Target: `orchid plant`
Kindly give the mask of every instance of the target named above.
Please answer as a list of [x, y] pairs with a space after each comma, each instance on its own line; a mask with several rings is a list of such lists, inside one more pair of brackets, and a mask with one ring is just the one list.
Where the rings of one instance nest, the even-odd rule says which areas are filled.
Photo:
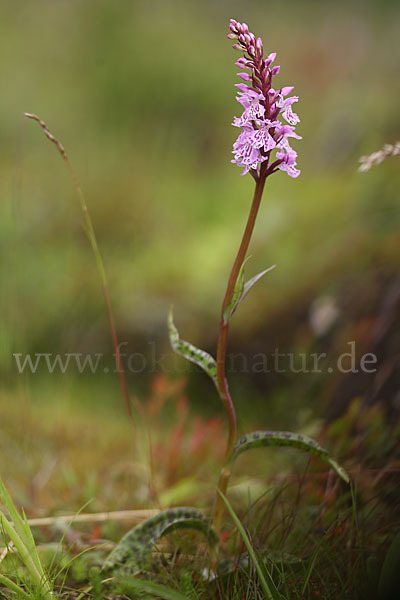
[[[180, 528], [197, 530], [205, 536], [212, 550], [213, 564], [215, 568], [223, 514], [226, 506], [232, 517], [232, 510], [226, 496], [234, 462], [241, 453], [254, 448], [269, 446], [289, 446], [319, 456], [348, 484], [349, 480], [347, 473], [317, 442], [302, 434], [283, 431], [258, 431], [238, 437], [236, 412], [231, 396], [226, 375], [226, 358], [229, 328], [233, 314], [254, 285], [275, 266], [269, 267], [246, 281], [244, 273], [246, 258], [267, 178], [278, 171], [283, 171], [295, 179], [301, 173], [296, 166], [297, 154], [290, 144], [291, 139], [301, 139], [294, 129], [300, 120], [292, 108], [299, 98], [291, 95], [293, 86], [273, 87], [273, 81], [280, 71], [280, 66], [272, 66], [277, 55], [273, 52], [265, 56], [262, 40], [250, 32], [246, 23], [240, 23], [232, 19], [228, 37], [234, 41], [233, 48], [244, 54], [234, 64], [240, 68], [237, 100], [243, 108], [242, 116], [233, 118], [233, 126], [241, 130], [233, 145], [234, 163], [243, 168], [242, 175], [250, 174], [255, 181], [255, 190], [243, 236], [231, 270], [222, 304], [216, 358], [181, 338], [173, 320], [172, 309], [168, 317], [169, 337], [173, 349], [184, 358], [197, 364], [212, 379], [227, 414], [228, 432], [224, 459], [217, 487], [211, 522], [202, 512], [191, 507], [176, 507], [165, 510], [135, 527], [126, 534], [107, 557], [102, 568], [115, 577], [120, 573], [134, 574], [142, 569], [146, 557], [160, 538], [171, 531]], [[26, 112], [26, 116], [38, 122], [49, 140], [55, 144], [70, 172], [80, 200], [86, 231], [95, 256], [103, 287], [124, 399], [131, 418], [131, 409], [103, 264], [83, 192], [62, 145], [38, 116]], [[273, 597], [268, 590], [267, 598]]]
[[145, 556], [160, 537], [176, 528], [194, 528], [205, 534], [211, 546], [217, 546], [226, 502], [226, 495], [234, 461], [243, 452], [257, 447], [270, 446], [290, 446], [317, 455], [328, 463], [344, 481], [349, 482], [348, 475], [317, 442], [301, 434], [283, 431], [257, 431], [238, 438], [236, 411], [230, 394], [226, 373], [226, 355], [230, 322], [234, 312], [256, 282], [274, 267], [270, 267], [246, 281], [244, 275], [246, 256], [255, 224], [267, 178], [278, 171], [283, 171], [295, 179], [300, 173], [296, 166], [297, 152], [290, 146], [290, 139], [301, 139], [294, 129], [300, 120], [292, 107], [298, 100], [298, 96], [290, 96], [293, 86], [273, 87], [273, 82], [281, 67], [272, 65], [276, 57], [275, 53], [265, 56], [262, 40], [249, 31], [248, 26], [231, 19], [229, 38], [235, 41], [233, 48], [244, 54], [235, 63], [241, 70], [238, 75], [242, 81], [235, 85], [238, 89], [237, 100], [244, 110], [241, 116], [234, 118], [233, 124], [240, 132], [233, 146], [234, 157], [232, 162], [243, 168], [242, 175], [249, 173], [255, 179], [255, 191], [244, 233], [232, 267], [222, 305], [216, 358], [181, 338], [173, 320], [172, 309], [168, 319], [170, 341], [173, 348], [177, 353], [201, 367], [213, 381], [226, 412], [228, 423], [228, 432], [224, 463], [221, 470], [211, 524], [207, 521], [200, 511], [189, 507], [168, 509], [128, 532], [107, 558], [104, 567], [112, 571], [129, 568], [130, 572], [138, 570]]

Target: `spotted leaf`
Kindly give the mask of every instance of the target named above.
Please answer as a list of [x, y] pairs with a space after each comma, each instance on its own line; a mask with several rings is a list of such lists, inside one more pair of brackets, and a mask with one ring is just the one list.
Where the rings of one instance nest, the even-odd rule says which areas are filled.
[[168, 509], [134, 527], [123, 537], [106, 559], [103, 565], [103, 570], [110, 570], [134, 574], [140, 571], [146, 558], [160, 538], [172, 531], [178, 529], [194, 529], [204, 534], [210, 546], [216, 546], [218, 538], [205, 516], [198, 510], [188, 507], [177, 507]]
[[217, 368], [215, 359], [208, 353], [183, 340], [179, 337], [179, 333], [173, 321], [172, 307], [168, 317], [168, 325], [170, 342], [174, 351], [188, 360], [196, 364], [205, 371], [217, 386]]
[[257, 447], [274, 446], [283, 446], [294, 447], [309, 453], [316, 455], [329, 464], [334, 471], [347, 483], [349, 483], [349, 477], [345, 470], [333, 459], [329, 455], [328, 451], [323, 448], [316, 442], [310, 438], [302, 434], [283, 431], [257, 431], [241, 437], [236, 444], [231, 459], [231, 463], [243, 452]]

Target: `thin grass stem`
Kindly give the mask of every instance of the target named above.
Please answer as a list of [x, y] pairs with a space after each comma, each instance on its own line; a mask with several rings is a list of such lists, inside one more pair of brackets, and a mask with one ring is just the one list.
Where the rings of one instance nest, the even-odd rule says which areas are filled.
[[45, 122], [36, 115], [31, 113], [24, 113], [25, 116], [38, 122], [48, 139], [55, 144], [66, 165], [77, 192], [84, 220], [84, 230], [87, 236], [96, 260], [97, 267], [101, 281], [108, 315], [109, 324], [119, 378], [125, 405], [129, 417], [133, 424], [133, 417], [131, 404], [123, 365], [120, 352], [114, 317], [111, 304], [107, 279], [103, 261], [98, 245], [96, 236], [84, 194], [78, 178], [70, 162], [64, 147], [61, 143], [49, 130]]
[[247, 549], [258, 575], [260, 583], [266, 598], [269, 600], [274, 600], [277, 596], [277, 590], [272, 591], [265, 577], [263, 570], [248, 536], [244, 528], [229, 502], [223, 493], [219, 489], [218, 492], [227, 509], [239, 532]]
[[32, 600], [32, 597], [22, 589], [19, 585], [15, 583], [7, 577], [1, 574], [0, 575], [0, 583], [8, 588], [12, 591], [18, 594], [19, 598], [23, 598], [25, 600]]

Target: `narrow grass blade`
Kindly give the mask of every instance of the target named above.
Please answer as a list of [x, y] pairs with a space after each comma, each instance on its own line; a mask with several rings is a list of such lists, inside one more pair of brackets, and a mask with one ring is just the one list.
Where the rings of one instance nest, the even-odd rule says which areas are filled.
[[349, 477], [346, 471], [329, 455], [328, 451], [323, 448], [316, 442], [310, 438], [304, 435], [285, 431], [257, 431], [246, 435], [242, 436], [236, 444], [231, 459], [231, 463], [243, 452], [254, 448], [272, 446], [281, 446], [294, 447], [312, 454], [316, 455], [329, 464], [334, 471], [347, 483], [349, 483]]
[[103, 260], [99, 249], [95, 232], [86, 201], [85, 195], [63, 145], [50, 131], [45, 122], [35, 114], [24, 112], [26, 117], [35, 121], [40, 125], [44, 133], [49, 140], [54, 143], [66, 165], [76, 190], [79, 200], [84, 221], [83, 228], [91, 246], [94, 255], [102, 285], [107, 310], [112, 341], [115, 352], [116, 364], [124, 400], [129, 417], [133, 424], [133, 418], [130, 399], [126, 381], [125, 372], [120, 352], [120, 346], [118, 339], [111, 303]]
[[25, 536], [24, 540], [28, 550], [36, 567], [38, 571], [41, 575], [44, 580], [46, 577], [37, 551], [35, 542], [33, 537], [32, 532], [28, 523], [24, 510], [22, 508], [22, 514]]
[[196, 364], [205, 371], [217, 386], [217, 368], [215, 359], [208, 353], [183, 340], [179, 337], [179, 333], [173, 321], [173, 313], [171, 308], [168, 318], [168, 325], [170, 342], [174, 351], [188, 360]]
[[167, 586], [160, 584], [131, 577], [126, 577], [118, 584], [118, 592], [125, 594], [132, 592], [146, 593], [164, 600], [189, 600], [189, 598]]
[[[229, 502], [223, 493], [218, 488], [218, 492], [222, 498], [232, 519], [234, 522], [245, 544], [251, 559], [257, 572], [261, 586], [265, 595], [268, 600], [277, 600], [282, 598], [265, 567], [263, 567], [257, 557], [256, 553], [244, 528]], [[268, 576], [269, 582], [266, 581]]]
[[[31, 551], [36, 547], [29, 527], [24, 521], [18, 512], [0, 476], [0, 501], [3, 505], [8, 513], [16, 531], [20, 539], [24, 541], [25, 545], [29, 546], [29, 550]], [[29, 541], [29, 544], [26, 543]], [[41, 564], [39, 568], [41, 568]]]
[[51, 595], [51, 590], [47, 579], [42, 570], [40, 572], [37, 568], [28, 549], [12, 524], [8, 521], [4, 515], [0, 511], [0, 525], [1, 527], [13, 543], [20, 559], [25, 565], [36, 585], [43, 588], [44, 594], [47, 596]]
[[4, 585], [5, 586], [17, 594], [17, 597], [26, 600], [32, 600], [32, 596], [31, 596], [27, 593], [19, 586], [7, 577], [3, 575], [0, 574], [0, 584]]
[[218, 541], [218, 537], [202, 513], [195, 509], [187, 507], [180, 507], [166, 510], [136, 526], [125, 535], [104, 562], [103, 569], [117, 569], [121, 567], [126, 567], [130, 573], [139, 572], [143, 562], [148, 554], [161, 537], [173, 530], [180, 529], [193, 529], [198, 531], [205, 535], [210, 546], [215, 546]]
[[48, 578], [45, 573], [39, 557], [31, 530], [27, 522], [25, 514], [21, 517], [16, 508], [1, 478], [0, 479], [0, 500], [10, 516], [12, 523], [8, 521], [0, 510], [0, 523], [3, 529], [14, 544], [21, 560], [27, 568], [36, 584], [42, 588], [43, 592], [46, 597], [51, 597], [52, 593], [51, 585]]
[[302, 595], [304, 595], [307, 589], [307, 587], [314, 569], [318, 554], [316, 551], [307, 569], [307, 573], [305, 577], [304, 583], [302, 589]]

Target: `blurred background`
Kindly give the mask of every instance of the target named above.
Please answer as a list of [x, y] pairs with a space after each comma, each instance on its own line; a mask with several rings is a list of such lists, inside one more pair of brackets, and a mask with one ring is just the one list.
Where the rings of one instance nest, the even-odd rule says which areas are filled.
[[[183, 338], [215, 354], [220, 307], [230, 269], [245, 225], [254, 187], [252, 178], [230, 163], [232, 146], [237, 132], [230, 124], [242, 107], [234, 100], [238, 55], [227, 38], [229, 18], [247, 22], [251, 31], [262, 38], [266, 52], [275, 52], [281, 69], [276, 85], [295, 85], [301, 140], [295, 142], [301, 176], [295, 181], [282, 172], [268, 181], [246, 268], [248, 277], [275, 263], [278, 267], [258, 283], [232, 320], [229, 352], [242, 355], [230, 365], [231, 392], [238, 408], [240, 430], [249, 426], [309, 429], [343, 415], [354, 400], [368, 406], [383, 405], [386, 418], [392, 419], [400, 407], [395, 366], [399, 351], [398, 305], [399, 293], [399, 160], [395, 157], [365, 173], [357, 172], [359, 157], [400, 139], [398, 41], [400, 34], [400, 13], [396, 1], [301, 1], [231, 0], [69, 1], [0, 2], [1, 40], [0, 155], [0, 290], [1, 312], [0, 343], [2, 457], [0, 469], [16, 474], [19, 457], [30, 455], [32, 473], [47, 464], [40, 453], [33, 459], [39, 425], [59, 432], [78, 415], [105, 416], [111, 430], [113, 421], [127, 424], [113, 360], [106, 312], [95, 261], [81, 226], [81, 213], [75, 190], [60, 156], [36, 123], [23, 118], [24, 111], [37, 113], [63, 143], [84, 190], [106, 268], [119, 338], [127, 355], [135, 355], [127, 372], [130, 394], [145, 400], [157, 374], [184, 377], [191, 408], [195, 414], [223, 416], [218, 397], [204, 374], [171, 356], [166, 325], [168, 307], [174, 303], [175, 321]], [[19, 372], [13, 354], [104, 354], [100, 368], [95, 374], [69, 367], [65, 373], [40, 367], [36, 373]], [[294, 357], [296, 368], [302, 370], [299, 354], [326, 353], [319, 373], [255, 367], [254, 356], [270, 356], [275, 350]], [[377, 355], [377, 373], [340, 373], [334, 366], [338, 356], [350, 350], [353, 341], [357, 360], [366, 352]]]

